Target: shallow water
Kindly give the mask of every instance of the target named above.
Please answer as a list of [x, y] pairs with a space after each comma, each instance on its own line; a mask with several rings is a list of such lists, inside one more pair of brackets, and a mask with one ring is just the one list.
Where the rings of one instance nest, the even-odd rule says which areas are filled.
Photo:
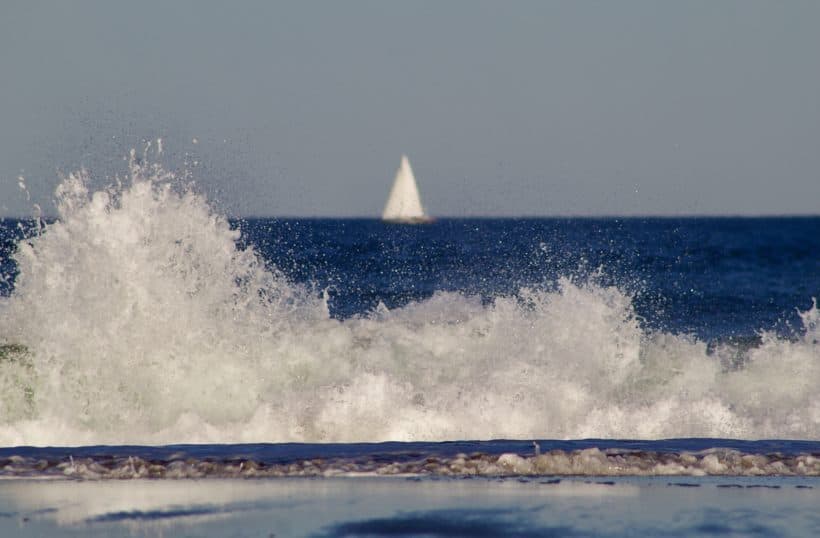
[[488, 442], [300, 444], [129, 446], [97, 446], [53, 448], [16, 447], [0, 449], [0, 477], [15, 478], [128, 479], [151, 478], [264, 478], [363, 476], [462, 477], [619, 476], [820, 476], [820, 442], [796, 441], [744, 441], [720, 439], [681, 439], [653, 441], [604, 440], [593, 439], [581, 441], [492, 441]]

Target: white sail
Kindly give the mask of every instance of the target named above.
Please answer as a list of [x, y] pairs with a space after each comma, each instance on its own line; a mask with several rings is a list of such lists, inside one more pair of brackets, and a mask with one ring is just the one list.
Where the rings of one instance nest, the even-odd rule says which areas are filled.
[[382, 216], [382, 220], [394, 222], [416, 223], [427, 222], [431, 220], [424, 212], [413, 172], [407, 157], [403, 155]]

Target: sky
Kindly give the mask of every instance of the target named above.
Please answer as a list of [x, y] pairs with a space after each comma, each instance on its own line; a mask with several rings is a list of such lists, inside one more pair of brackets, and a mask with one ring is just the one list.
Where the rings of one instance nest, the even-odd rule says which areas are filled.
[[[103, 185], [125, 169], [124, 156], [147, 141], [163, 138], [162, 164], [175, 170], [188, 166], [200, 189], [220, 211], [232, 216], [379, 216], [403, 152], [410, 157], [427, 211], [436, 216], [691, 215], [819, 214], [820, 203], [820, 2], [739, 0], [641, 1], [344, 1], [143, 1], [139, 2], [4, 0], [0, 8], [0, 216], [28, 216], [37, 202], [49, 215], [59, 175], [84, 167]], [[29, 193], [17, 187], [22, 174]]]

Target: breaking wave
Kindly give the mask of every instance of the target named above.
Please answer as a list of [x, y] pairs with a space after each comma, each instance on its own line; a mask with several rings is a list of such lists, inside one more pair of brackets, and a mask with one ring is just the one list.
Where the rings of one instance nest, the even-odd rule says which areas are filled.
[[340, 320], [330, 317], [325, 297], [289, 282], [252, 248], [238, 248], [239, 232], [209, 206], [205, 198], [156, 164], [144, 164], [132, 155], [128, 174], [111, 187], [94, 191], [85, 172], [68, 175], [55, 192], [59, 217], [40, 234], [20, 242], [14, 257], [19, 271], [12, 296], [0, 300], [0, 445], [40, 445], [359, 441], [521, 438], [662, 438], [667, 437], [820, 438], [820, 335], [818, 306], [802, 313], [803, 329], [791, 340], [761, 333], [761, 344], [742, 353], [730, 346], [712, 348], [692, 337], [647, 330], [636, 316], [631, 296], [615, 287], [565, 278], [549, 289], [523, 289], [515, 296], [499, 296], [488, 304], [477, 297], [447, 291], [397, 309], [380, 308], [367, 315]]

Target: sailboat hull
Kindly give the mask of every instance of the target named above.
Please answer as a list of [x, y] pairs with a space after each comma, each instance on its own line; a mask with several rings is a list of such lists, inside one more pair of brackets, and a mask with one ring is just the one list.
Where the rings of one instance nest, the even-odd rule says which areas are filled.
[[382, 221], [388, 224], [429, 224], [435, 222], [435, 218], [427, 216], [421, 217], [395, 218], [383, 218]]

